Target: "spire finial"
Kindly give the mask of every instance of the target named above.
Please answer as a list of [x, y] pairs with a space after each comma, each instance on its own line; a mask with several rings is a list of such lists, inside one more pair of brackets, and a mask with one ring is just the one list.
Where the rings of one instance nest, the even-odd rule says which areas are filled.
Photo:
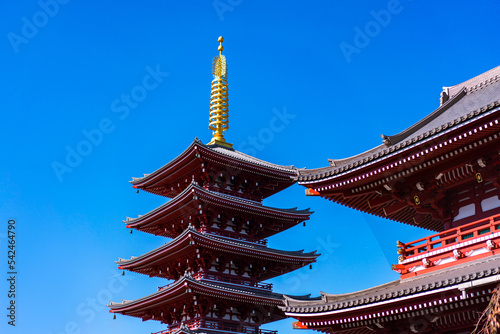
[[227, 64], [225, 56], [222, 55], [224, 38], [221, 36], [217, 39], [220, 44], [218, 48], [219, 53], [220, 54], [213, 59], [212, 68], [213, 78], [211, 86], [210, 116], [209, 119], [209, 129], [213, 131], [213, 138], [207, 145], [217, 145], [232, 148], [232, 144], [226, 142], [224, 138], [224, 132], [229, 129], [228, 120], [228, 94], [227, 71]]
[[222, 43], [224, 42], [224, 39], [221, 35], [218, 39], [218, 41], [220, 44], [218, 48], [219, 52], [219, 55], [222, 55], [223, 47]]

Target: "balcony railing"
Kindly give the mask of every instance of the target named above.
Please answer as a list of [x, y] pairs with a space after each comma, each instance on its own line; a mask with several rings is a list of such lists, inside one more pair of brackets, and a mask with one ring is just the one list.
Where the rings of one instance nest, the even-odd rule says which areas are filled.
[[217, 330], [235, 333], [254, 334], [277, 334], [277, 331], [275, 330], [255, 329], [255, 327], [246, 326], [242, 326], [238, 324], [219, 321], [206, 321], [205, 324], [200, 327], [202, 329], [206, 329]]
[[398, 253], [405, 259], [446, 248], [466, 241], [470, 241], [477, 238], [487, 236], [496, 233], [500, 231], [500, 214], [486, 218], [449, 230], [424, 238], [408, 243], [398, 243]]
[[[192, 322], [183, 324], [191, 330], [195, 330], [200, 328], [200, 322], [198, 321], [194, 321]], [[179, 329], [179, 327], [174, 327], [167, 330], [160, 331], [155, 333], [150, 333], [153, 334], [169, 334], [173, 333]]]
[[207, 228], [203, 228], [199, 230], [201, 231], [200, 232], [211, 234], [218, 236], [227, 237], [238, 240], [252, 243], [267, 247], [267, 243], [268, 243], [267, 239], [258, 239], [248, 236], [243, 235], [238, 233], [232, 232], [227, 231], [223, 230]]
[[[205, 321], [204, 324], [199, 321], [192, 322], [187, 322], [183, 324], [191, 330], [204, 329], [229, 332], [237, 334], [277, 334], [277, 331], [275, 330], [255, 329], [254, 327], [244, 326], [235, 323], [231, 323], [219, 321]], [[151, 334], [172, 334], [180, 328], [177, 326], [163, 331], [157, 332]]]
[[270, 290], [272, 289], [272, 283], [264, 283], [254, 282], [247, 280], [230, 276], [204, 273], [199, 273], [192, 276], [198, 280], [205, 279], [214, 281], [219, 282], [235, 284], [242, 285], [255, 288]]
[[241, 198], [249, 200], [256, 202], [261, 202], [261, 198], [260, 197], [251, 195], [245, 192], [239, 192], [231, 190], [223, 189], [219, 187], [217, 187], [209, 186], [204, 188], [212, 191], [221, 193], [236, 197], [237, 198]]

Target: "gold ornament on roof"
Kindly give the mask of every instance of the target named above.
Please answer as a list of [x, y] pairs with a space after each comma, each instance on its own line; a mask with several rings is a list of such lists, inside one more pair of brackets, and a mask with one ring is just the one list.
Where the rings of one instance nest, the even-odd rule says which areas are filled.
[[218, 145], [230, 148], [232, 148], [232, 144], [226, 142], [224, 138], [224, 132], [229, 129], [228, 118], [228, 93], [227, 70], [227, 64], [225, 56], [222, 54], [223, 48], [222, 43], [224, 40], [221, 35], [218, 40], [220, 44], [218, 48], [219, 55], [214, 58], [212, 64], [212, 73], [214, 78], [211, 85], [210, 115], [209, 118], [209, 128], [212, 132], [213, 138], [207, 145]]

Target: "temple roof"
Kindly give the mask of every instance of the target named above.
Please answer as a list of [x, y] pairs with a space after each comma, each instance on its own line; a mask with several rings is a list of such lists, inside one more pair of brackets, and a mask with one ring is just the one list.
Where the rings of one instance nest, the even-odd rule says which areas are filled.
[[183, 297], [186, 293], [186, 288], [194, 292], [218, 298], [227, 299], [237, 299], [246, 303], [250, 301], [263, 304], [282, 305], [283, 301], [283, 294], [275, 293], [270, 291], [246, 289], [242, 286], [237, 288], [220, 283], [215, 283], [195, 280], [190, 275], [186, 274], [180, 279], [171, 284], [167, 287], [147, 296], [134, 300], [124, 300], [120, 303], [114, 302], [110, 302], [109, 307], [113, 313], [127, 312], [129, 314], [137, 311], [141, 311], [164, 304], [168, 304], [171, 299], [176, 295]]
[[383, 135], [383, 144], [357, 155], [342, 159], [329, 159], [330, 166], [308, 170], [304, 169], [299, 170], [298, 182], [305, 185], [327, 179], [335, 178], [350, 171], [383, 159], [433, 138], [438, 137], [486, 115], [496, 111], [500, 105], [500, 66], [460, 84], [445, 88], [452, 94], [448, 100], [426, 117], [400, 133], [390, 136]]
[[[313, 212], [308, 209], [299, 210], [296, 208], [288, 208], [284, 209], [265, 206], [260, 202], [253, 201], [205, 189], [199, 186], [194, 181], [174, 198], [157, 208], [137, 218], [127, 218], [124, 222], [128, 224], [127, 226], [133, 228], [143, 229], [147, 232], [154, 233], [153, 229], [149, 232], [148, 228], [153, 228], [155, 223], [168, 217], [168, 214], [172, 214], [178, 211], [187, 215], [191, 215], [193, 210], [199, 212], [198, 204], [189, 206], [188, 202], [199, 201], [207, 202], [225, 209], [235, 209], [233, 210], [259, 215], [271, 219], [283, 221], [291, 220], [295, 223], [280, 230], [281, 231], [302, 221], [308, 219]], [[275, 230], [267, 233], [262, 234], [262, 239], [277, 232]], [[197, 195], [198, 199], [193, 199], [192, 193]], [[171, 234], [166, 236], [172, 237]]]
[[[172, 198], [177, 195], [193, 180], [208, 187], [219, 187], [218, 183], [224, 180], [237, 189], [228, 190], [224, 184], [221, 189], [214, 189], [226, 193], [230, 193], [237, 196], [251, 198], [259, 201], [276, 193], [292, 185], [299, 171], [293, 166], [283, 166], [266, 162], [230, 148], [214, 145], [204, 145], [200, 140], [196, 138], [187, 149], [171, 161], [150, 174], [146, 174], [142, 177], [134, 178], [130, 181], [135, 188], [144, 190], [155, 194]], [[238, 191], [244, 189], [243, 193]]]
[[310, 208], [298, 210], [297, 207], [291, 208], [276, 208], [262, 205], [262, 203], [241, 198], [205, 189], [193, 182], [187, 187], [186, 187], [184, 191], [174, 198], [161, 206], [143, 215], [141, 215], [137, 218], [132, 218], [128, 217], [123, 221], [130, 225], [138, 223], [146, 219], [155, 213], [167, 207], [171, 206], [181, 198], [192, 192], [216, 198], [227, 201], [234, 202], [239, 208], [246, 207], [261, 211], [264, 213], [271, 212], [279, 214], [292, 214], [308, 216], [315, 212], [310, 211]]
[[453, 86], [447, 87], [443, 87], [443, 92], [447, 94], [450, 97], [455, 95], [464, 87], [471, 89], [480, 89], [492, 82], [498, 81], [500, 74], [500, 65], [494, 68], [477, 76], [459, 84]]
[[275, 164], [253, 157], [237, 150], [215, 145], [206, 145], [202, 143], [200, 139], [196, 138], [191, 145], [178, 156], [157, 170], [149, 174], [146, 174], [142, 177], [133, 177], [131, 183], [134, 185], [140, 184], [152, 179], [163, 171], [170, 168], [176, 164], [190, 152], [193, 148], [198, 147], [204, 148], [215, 155], [247, 163], [249, 163], [258, 167], [263, 167], [268, 169], [286, 172], [292, 175], [296, 175], [298, 170], [293, 165], [285, 166]]
[[284, 171], [296, 174], [298, 169], [296, 169], [293, 165], [285, 166], [275, 164], [259, 159], [236, 150], [214, 145], [203, 145], [200, 140], [200, 144], [209, 149], [222, 155], [238, 160], [247, 162], [255, 165], [277, 170]]
[[[120, 259], [116, 262], [120, 267], [125, 269], [129, 266], [135, 269], [156, 265], [165, 259], [169, 257], [169, 254], [175, 258], [179, 256], [178, 252], [181, 250], [187, 251], [188, 246], [195, 248], [190, 242], [192, 240], [197, 244], [231, 253], [257, 257], [262, 259], [266, 259], [278, 262], [304, 262], [303, 265], [314, 261], [320, 255], [315, 252], [304, 253], [303, 250], [295, 251], [287, 251], [274, 249], [254, 244], [247, 243], [199, 232], [194, 227], [189, 226], [185, 231], [172, 241], [138, 257], [133, 257], [128, 260]], [[268, 278], [277, 276], [268, 271]]]
[[305, 299], [301, 299], [285, 296], [286, 307], [282, 307], [288, 316], [304, 316], [308, 314], [319, 316], [324, 313], [340, 310], [349, 311], [349, 309], [356, 309], [399, 301], [405, 298], [414, 298], [431, 293], [438, 293], [445, 290], [467, 288], [474, 286], [481, 280], [486, 283], [492, 283], [500, 281], [500, 255], [495, 255], [437, 271], [402, 280], [397, 280], [361, 291], [343, 294], [331, 294], [322, 292], [320, 297]]

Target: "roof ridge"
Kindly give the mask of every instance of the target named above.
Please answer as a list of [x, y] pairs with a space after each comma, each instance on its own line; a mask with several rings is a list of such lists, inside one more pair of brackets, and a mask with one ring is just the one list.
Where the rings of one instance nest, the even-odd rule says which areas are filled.
[[[233, 149], [229, 149], [229, 148], [217, 145], [207, 145], [200, 143], [200, 147], [201, 146], [214, 152], [225, 155], [225, 156], [237, 159], [239, 158], [225, 151], [228, 151], [234, 154], [241, 155], [240, 159], [242, 161], [256, 165], [262, 167], [269, 167], [284, 171], [293, 172], [296, 174], [298, 173], [298, 169], [293, 165], [281, 165], [269, 162], [247, 154], [243, 152]], [[242, 158], [247, 158], [245, 159], [241, 159]], [[215, 150], [220, 149], [222, 150]]]
[[304, 249], [293, 251], [282, 250], [263, 246], [242, 241], [236, 239], [230, 240], [224, 237], [219, 235], [206, 233], [195, 231], [194, 233], [207, 238], [212, 239], [223, 241], [234, 244], [238, 246], [247, 246], [250, 248], [258, 250], [265, 251], [272, 253], [287, 255], [296, 256], [303, 256], [305, 257], [312, 256], [318, 257], [322, 254], [318, 254], [316, 250], [308, 252], [304, 252]]
[[[287, 305], [287, 310], [304, 307], [315, 312], [314, 308], [321, 308], [325, 311], [336, 309], [347, 308], [407, 296], [414, 295], [440, 289], [478, 279], [495, 275], [499, 275], [500, 269], [500, 265], [497, 263], [500, 255], [496, 255], [489, 258], [484, 258], [476, 260], [462, 267], [458, 266], [450, 267], [448, 271], [437, 271], [432, 275], [425, 274], [405, 279], [401, 279], [383, 284], [367, 289], [339, 295], [330, 295], [322, 293], [322, 300], [297, 300], [289, 299], [297, 305]], [[455, 273], [445, 278], [442, 276], [448, 272]], [[391, 284], [396, 288], [391, 290]], [[463, 271], [464, 267], [469, 270]]]
[[468, 93], [472, 93], [491, 84], [500, 80], [500, 65], [491, 69], [476, 76], [456, 85], [443, 87], [443, 93], [450, 97], [456, 95], [462, 88], [466, 88]]
[[183, 151], [166, 164], [162, 166], [154, 171], [148, 174], [142, 174], [145, 176], [139, 177], [132, 177], [132, 180], [128, 182], [134, 185], [144, 179], [152, 175], [156, 175], [160, 173], [169, 166], [173, 165], [185, 155], [190, 149], [196, 145], [203, 145], [200, 140], [195, 137], [195, 138], [191, 144]]
[[456, 94], [450, 99], [445, 102], [432, 112], [428, 115], [416, 123], [412, 125], [406, 129], [395, 135], [390, 136], [380, 135], [383, 139], [383, 143], [387, 146], [391, 146], [397, 143], [406, 138], [428, 124], [442, 114], [452, 106], [464, 97], [467, 93], [467, 89], [464, 87]]
[[[385, 156], [395, 151], [415, 145], [417, 145], [422, 141], [445, 130], [449, 130], [474, 117], [478, 117], [482, 114], [484, 114], [493, 110], [494, 112], [500, 105], [500, 99], [487, 103], [480, 107], [450, 121], [416, 136], [402, 140], [370, 156], [362, 158], [363, 154], [372, 151], [370, 150], [365, 152], [351, 157], [353, 162], [347, 165], [329, 166], [306, 170], [299, 172], [297, 179], [299, 183], [304, 182], [331, 177], [340, 173], [347, 173], [351, 169]], [[384, 145], [380, 145], [375, 148], [382, 148]]]

